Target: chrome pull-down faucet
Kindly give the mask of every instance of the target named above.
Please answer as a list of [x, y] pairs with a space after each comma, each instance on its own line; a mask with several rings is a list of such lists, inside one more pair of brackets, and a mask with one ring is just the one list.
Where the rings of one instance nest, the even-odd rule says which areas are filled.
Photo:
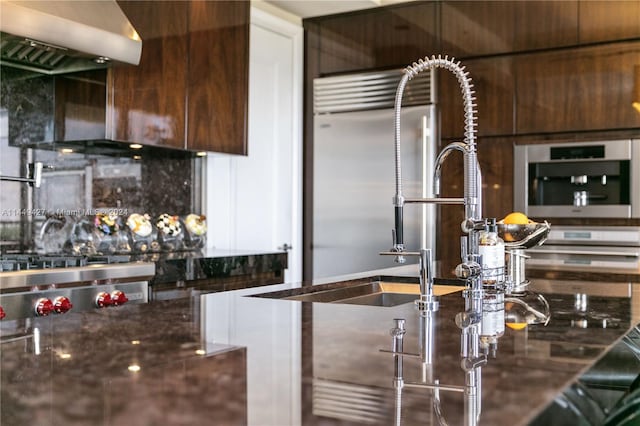
[[[469, 255], [478, 255], [478, 232], [483, 224], [482, 215], [481, 173], [476, 153], [475, 128], [475, 100], [473, 86], [468, 73], [460, 63], [447, 57], [433, 56], [418, 61], [405, 69], [404, 74], [398, 86], [395, 99], [394, 122], [395, 162], [395, 186], [396, 190], [393, 199], [395, 217], [393, 235], [393, 246], [391, 251], [397, 253], [397, 261], [403, 263], [404, 242], [403, 227], [403, 211], [405, 203], [463, 204], [465, 209], [465, 218], [461, 226], [463, 231], [468, 234]], [[460, 85], [463, 97], [465, 114], [465, 133], [464, 142], [455, 142], [448, 145], [442, 150], [436, 159], [434, 170], [434, 192], [435, 198], [425, 198], [405, 199], [402, 189], [402, 177], [400, 139], [400, 116], [403, 92], [407, 82], [425, 69], [444, 68], [454, 73]], [[440, 191], [440, 175], [443, 162], [454, 149], [463, 152], [464, 170], [464, 198], [438, 198]], [[479, 281], [479, 277], [473, 279]]]
[[[468, 235], [461, 238], [461, 262], [456, 269], [457, 276], [465, 280], [467, 287], [463, 293], [465, 298], [465, 312], [456, 318], [458, 325], [461, 329], [461, 354], [463, 361], [461, 365], [465, 373], [465, 425], [476, 425], [480, 414], [481, 389], [480, 384], [481, 367], [487, 360], [479, 352], [479, 337], [481, 333], [482, 304], [483, 294], [481, 258], [479, 252], [479, 232], [483, 229], [482, 208], [481, 173], [477, 157], [475, 135], [476, 131], [474, 90], [468, 73], [460, 63], [447, 57], [433, 56], [422, 59], [406, 68], [396, 91], [394, 124], [395, 130], [395, 184], [396, 190], [393, 200], [395, 217], [393, 235], [393, 245], [390, 251], [382, 254], [394, 254], [398, 263], [404, 263], [404, 255], [413, 254], [405, 251], [403, 229], [403, 210], [405, 203], [464, 204], [465, 217], [461, 225], [462, 231]], [[444, 68], [454, 73], [460, 85], [464, 103], [465, 124], [464, 141], [451, 143], [444, 148], [436, 158], [434, 168], [434, 198], [405, 199], [402, 190], [402, 176], [400, 146], [400, 113], [403, 93], [407, 82], [425, 69]], [[422, 248], [420, 252], [420, 270], [421, 284], [421, 298], [417, 303], [421, 318], [427, 325], [431, 325], [429, 333], [424, 333], [422, 352], [423, 363], [430, 365], [432, 361], [433, 316], [439, 305], [433, 295], [433, 278], [429, 277], [431, 269], [430, 249]], [[440, 198], [440, 180], [442, 164], [453, 150], [462, 151], [464, 164], [464, 198]]]

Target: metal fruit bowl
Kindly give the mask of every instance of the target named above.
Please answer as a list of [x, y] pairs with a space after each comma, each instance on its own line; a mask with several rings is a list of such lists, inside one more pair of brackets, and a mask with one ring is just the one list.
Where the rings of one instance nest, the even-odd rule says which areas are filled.
[[497, 224], [498, 234], [503, 240], [507, 248], [522, 248], [526, 249], [534, 247], [538, 245], [542, 245], [547, 238], [550, 228], [549, 222], [540, 223], [518, 224], [509, 224], [499, 223]]

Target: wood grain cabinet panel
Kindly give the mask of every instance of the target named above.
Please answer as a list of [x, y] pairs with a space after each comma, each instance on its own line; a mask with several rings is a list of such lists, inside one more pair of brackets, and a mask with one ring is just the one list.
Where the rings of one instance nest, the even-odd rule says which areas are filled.
[[375, 51], [376, 63], [378, 67], [398, 66], [403, 67], [412, 63], [423, 57], [440, 53], [439, 38], [439, 26], [436, 2], [418, 2], [418, 4], [386, 9], [376, 17], [376, 38]]
[[121, 0], [119, 4], [144, 41], [140, 65], [116, 67], [110, 71], [109, 90], [110, 123], [107, 130], [117, 140], [183, 149], [213, 151], [246, 155], [248, 103], [249, 19], [250, 1], [205, 1], [201, 0], [148, 2]]
[[329, 17], [311, 21], [318, 25], [321, 42], [319, 54], [320, 70], [321, 74], [327, 74], [366, 70], [378, 68], [403, 67], [422, 57], [439, 52], [438, 45], [438, 25], [436, 4], [432, 2], [417, 2], [413, 4]]
[[185, 98], [187, 68], [186, 64], [188, 41], [187, 3], [176, 1], [148, 2], [131, 1], [120, 1], [119, 4], [136, 29], [143, 41], [142, 57], [139, 65], [115, 67], [110, 72], [110, 113], [111, 123], [106, 130], [112, 132], [113, 139], [167, 147], [184, 148], [185, 120], [186, 105]]
[[516, 99], [516, 132], [520, 134], [594, 130], [605, 130], [640, 127], [640, 115], [631, 106], [634, 81], [634, 67], [640, 65], [640, 42], [632, 42], [599, 46], [563, 51], [527, 55], [518, 58], [515, 66], [517, 78]]
[[320, 73], [326, 74], [375, 68], [375, 26], [373, 22], [375, 18], [375, 13], [366, 13], [361, 15], [340, 16], [322, 21], [319, 26], [320, 42], [319, 55]]
[[[106, 90], [106, 70], [91, 71], [58, 75], [53, 78], [55, 89], [53, 97], [55, 99], [54, 106], [54, 141], [100, 140], [105, 138]], [[27, 95], [37, 99], [36, 94], [32, 92]], [[50, 133], [45, 131], [45, 135]]]
[[212, 151], [246, 155], [247, 149], [249, 63], [249, 22], [250, 2], [242, 1], [198, 1], [190, 2], [189, 20], [190, 24], [189, 51], [188, 91], [187, 149]]
[[579, 37], [580, 43], [588, 43], [636, 38], [640, 37], [640, 1], [634, 0], [618, 0], [592, 1], [581, 1], [579, 11]]
[[565, 0], [561, 1], [537, 1], [517, 1], [514, 10], [515, 14], [514, 19], [516, 30], [514, 44], [514, 50], [521, 51], [576, 45], [578, 41], [578, 2]]
[[448, 1], [441, 4], [443, 53], [461, 57], [469, 57], [557, 47], [578, 44], [578, 1], [492, 1], [488, 2], [468, 1]]
[[514, 50], [515, 23], [514, 16], [517, 2], [505, 1], [447, 1], [441, 3], [441, 15], [442, 53], [457, 57], [465, 57], [510, 52]]
[[[477, 113], [477, 132], [478, 136], [512, 134], [514, 121], [513, 106], [515, 83], [512, 57], [498, 57], [485, 59], [471, 59], [462, 63], [470, 75], [476, 93]], [[441, 138], [462, 138], [464, 134], [464, 106], [458, 82], [453, 74], [444, 70], [438, 70], [438, 102], [440, 106], [441, 128]]]

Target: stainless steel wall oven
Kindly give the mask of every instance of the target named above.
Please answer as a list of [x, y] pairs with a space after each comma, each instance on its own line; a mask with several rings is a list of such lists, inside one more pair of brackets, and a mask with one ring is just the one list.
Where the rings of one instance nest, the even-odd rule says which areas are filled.
[[531, 217], [544, 218], [560, 217], [603, 218], [640, 218], [640, 138], [599, 142], [517, 145], [514, 149], [514, 207], [516, 211], [521, 211]]

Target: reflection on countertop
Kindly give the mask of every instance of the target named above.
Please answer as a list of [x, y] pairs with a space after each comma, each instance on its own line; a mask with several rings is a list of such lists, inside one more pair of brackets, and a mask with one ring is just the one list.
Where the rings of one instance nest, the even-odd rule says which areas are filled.
[[[42, 318], [25, 323], [2, 323], [0, 424], [25, 425], [55, 424], [82, 425], [98, 423], [109, 425], [183, 424], [326, 425], [391, 424], [395, 423], [394, 356], [380, 350], [391, 350], [390, 330], [397, 318], [405, 318], [404, 352], [419, 353], [419, 320], [415, 306], [411, 303], [390, 307], [305, 302], [246, 296], [265, 292], [282, 291], [301, 286], [297, 283], [202, 294], [193, 291], [192, 297], [123, 307], [117, 313], [109, 311]], [[528, 425], [540, 411], [640, 321], [640, 285], [626, 283], [532, 282], [531, 290], [544, 294], [552, 310], [549, 325], [530, 325], [518, 331], [507, 327], [498, 341], [497, 354], [482, 367], [482, 408], [479, 425]], [[404, 357], [404, 377], [406, 381], [438, 380], [442, 384], [460, 387], [465, 385], [460, 352], [460, 331], [453, 319], [465, 307], [460, 291], [440, 296], [440, 310], [436, 313], [433, 365], [425, 372], [419, 358]], [[414, 387], [403, 390], [399, 424], [437, 424], [437, 416], [430, 401], [434, 392]], [[464, 395], [458, 392], [439, 391], [439, 410], [450, 426], [464, 423]], [[416, 272], [415, 264], [384, 271], [389, 276], [411, 276]], [[34, 329], [38, 329], [38, 349], [34, 344]]]
[[286, 252], [249, 250], [233, 250], [206, 248], [196, 251], [180, 251], [165, 253], [157, 253], [135, 256], [135, 260], [152, 261], [156, 264], [156, 275], [150, 282], [152, 298], [163, 298], [188, 297], [192, 291], [223, 291], [282, 283], [284, 279], [284, 271], [288, 265], [288, 257]]
[[[2, 322], [0, 342], [1, 381], [0, 394], [0, 425], [137, 425], [170, 424], [190, 425], [201, 424], [214, 413], [220, 424], [243, 424], [246, 420], [246, 348], [202, 342], [199, 335], [199, 298], [138, 305], [125, 305], [116, 310], [105, 309], [89, 313], [74, 313], [25, 321]], [[225, 389], [235, 394], [232, 402], [210, 392], [214, 389]]]

